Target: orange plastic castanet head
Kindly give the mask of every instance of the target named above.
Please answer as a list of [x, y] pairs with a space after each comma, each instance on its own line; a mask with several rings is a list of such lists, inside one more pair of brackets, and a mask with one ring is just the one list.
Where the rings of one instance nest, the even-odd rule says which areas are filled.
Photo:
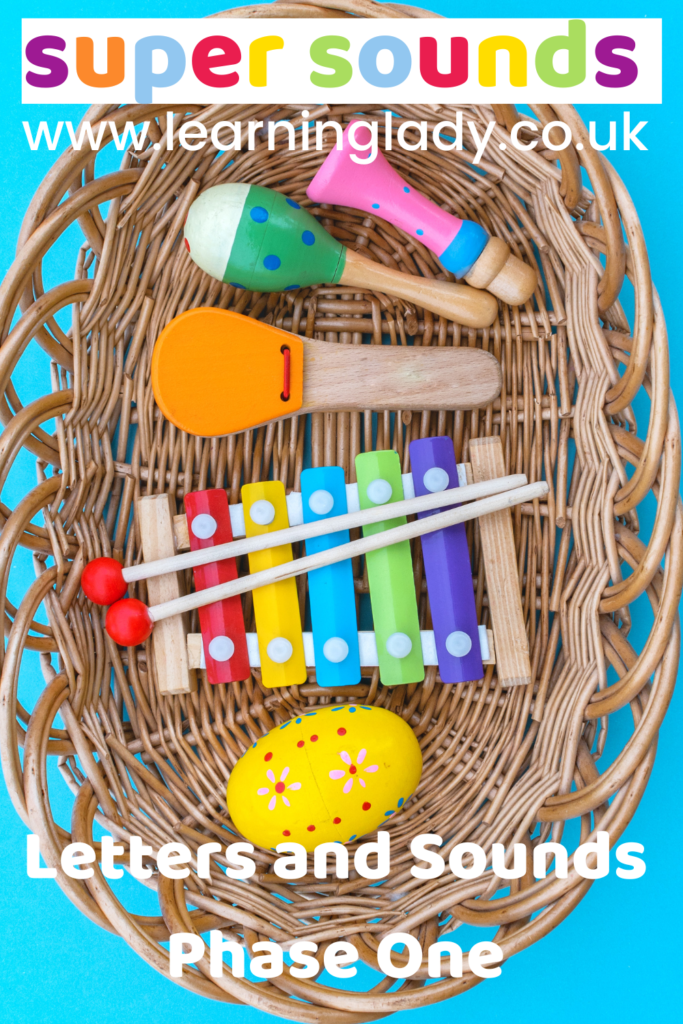
[[182, 430], [198, 436], [218, 436], [240, 431], [295, 413], [302, 406], [303, 388], [303, 344], [296, 336], [234, 312], [208, 307], [186, 311], [171, 321], [161, 333], [155, 345], [152, 361], [152, 386], [156, 401], [165, 417]]

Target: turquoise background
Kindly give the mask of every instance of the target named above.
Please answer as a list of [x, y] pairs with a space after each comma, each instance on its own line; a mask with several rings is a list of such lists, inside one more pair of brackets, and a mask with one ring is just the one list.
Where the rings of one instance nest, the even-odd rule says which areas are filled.
[[[647, 874], [637, 882], [620, 881], [614, 874], [596, 883], [574, 913], [549, 937], [504, 965], [500, 979], [486, 982], [452, 1002], [411, 1012], [413, 1024], [451, 1020], [524, 1024], [532, 1017], [546, 1016], [556, 1024], [573, 1024], [577, 1018], [594, 1017], [604, 1024], [681, 1021], [678, 957], [678, 922], [683, 904], [675, 873], [681, 842], [681, 695], [675, 696], [660, 734], [660, 746], [652, 778], [639, 808], [623, 839], [644, 843]], [[0, 834], [3, 840], [4, 883], [0, 895], [0, 951], [1, 1019], [8, 1024], [29, 1024], [43, 1019], [53, 1024], [149, 1024], [150, 1020], [179, 1024], [199, 1018], [205, 1024], [272, 1021], [259, 1011], [199, 999], [153, 971], [120, 940], [95, 927], [72, 906], [53, 881], [28, 880], [25, 871], [25, 829], [0, 786]], [[644, 227], [654, 278], [669, 317], [672, 388], [680, 398], [682, 366], [675, 317], [679, 263], [681, 132], [676, 116], [681, 98], [681, 7], [668, 2], [655, 7], [625, 2], [601, 3], [589, 11], [544, 3], [509, 4], [493, 0], [484, 9], [462, 11], [455, 3], [433, 0], [428, 6], [445, 15], [637, 17], [664, 17], [664, 105], [633, 107], [632, 121], [649, 121], [641, 136], [649, 150], [609, 153], [630, 191]], [[211, 3], [149, 0], [143, 5], [127, 0], [92, 5], [63, 1], [6, 6], [3, 20], [4, 52], [0, 75], [5, 110], [2, 141], [3, 198], [0, 228], [0, 268], [9, 267], [25, 207], [57, 154], [29, 150], [20, 121], [64, 118], [79, 121], [81, 107], [20, 107], [20, 17], [167, 17], [204, 16], [218, 6]], [[49, 390], [48, 359], [35, 345], [30, 357], [24, 356], [14, 381], [24, 404]], [[80, 237], [74, 228], [53, 251], [54, 260], [46, 274], [46, 288], [72, 276]], [[21, 458], [13, 470], [2, 498], [11, 508], [36, 481], [32, 458]], [[58, 822], [68, 828], [71, 797], [54, 766], [49, 779], [51, 801]], [[27, 654], [21, 687], [25, 705], [31, 707], [43, 684], [36, 655]], [[17, 604], [33, 576], [30, 554], [21, 548], [10, 586], [10, 599]], [[118, 890], [127, 907], [153, 914], [154, 897], [125, 878]], [[620, 749], [631, 728], [628, 711], [613, 716], [603, 765]], [[598, 139], [606, 139], [610, 118], [621, 124], [621, 107], [579, 107], [584, 119], [598, 121]], [[637, 649], [652, 622], [648, 605], [640, 601], [631, 637]], [[647, 406], [638, 407], [641, 437], [647, 427]], [[647, 536], [652, 507], [642, 515], [643, 535]], [[372, 984], [368, 972], [357, 979], [361, 988]]]

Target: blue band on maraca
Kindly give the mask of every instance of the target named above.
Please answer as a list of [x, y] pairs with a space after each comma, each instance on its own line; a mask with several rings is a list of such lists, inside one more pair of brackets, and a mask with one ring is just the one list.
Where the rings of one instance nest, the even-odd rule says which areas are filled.
[[477, 223], [464, 220], [460, 229], [443, 253], [439, 255], [439, 259], [444, 267], [459, 279], [469, 272], [472, 266], [481, 254], [489, 239], [488, 233]]

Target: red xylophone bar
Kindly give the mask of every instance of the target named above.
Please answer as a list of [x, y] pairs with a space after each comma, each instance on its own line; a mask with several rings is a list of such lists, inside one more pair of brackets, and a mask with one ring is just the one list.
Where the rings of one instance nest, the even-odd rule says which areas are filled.
[[[198, 609], [208, 681], [213, 684], [247, 679], [250, 674], [248, 650], [240, 595], [238, 595]], [[232, 541], [233, 537], [226, 491], [219, 489], [187, 493], [185, 501], [191, 550], [211, 547]], [[196, 590], [201, 590], [236, 579], [238, 575], [235, 557], [193, 568]]]

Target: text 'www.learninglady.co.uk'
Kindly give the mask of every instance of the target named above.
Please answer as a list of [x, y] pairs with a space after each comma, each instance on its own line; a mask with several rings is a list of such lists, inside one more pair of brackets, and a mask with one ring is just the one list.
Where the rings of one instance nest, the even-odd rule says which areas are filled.
[[[531, 120], [519, 120], [509, 132], [490, 120], [481, 134], [483, 125], [465, 119], [460, 111], [455, 119], [431, 124], [426, 121], [401, 120], [395, 127], [391, 112], [386, 112], [381, 135], [378, 120], [357, 120], [350, 125], [349, 142], [354, 151], [350, 159], [359, 164], [373, 163], [381, 147], [388, 152], [396, 146], [406, 151], [428, 150], [430, 141], [440, 151], [463, 151], [468, 162], [478, 165], [489, 147], [505, 150], [510, 145], [519, 151], [544, 150], [559, 153], [573, 143], [579, 151], [588, 146], [599, 151], [635, 148], [644, 152], [648, 149], [638, 136], [648, 122], [640, 121], [632, 128], [630, 110], [624, 110], [622, 124], [611, 120], [606, 131], [594, 121], [589, 122], [587, 139], [574, 140], [570, 126], [560, 120], [542, 126]], [[343, 126], [335, 121], [308, 121], [309, 111], [302, 110], [298, 125], [288, 120], [219, 121], [209, 129], [202, 121], [186, 120], [175, 127], [173, 112], [168, 112], [163, 136], [153, 142], [149, 134], [150, 122], [117, 124], [114, 120], [74, 124], [70, 121], [58, 121], [51, 130], [47, 121], [41, 121], [35, 132], [28, 121], [22, 122], [30, 150], [37, 151], [44, 145], [52, 152], [67, 138], [75, 151], [86, 147], [95, 151], [112, 141], [117, 150], [140, 152], [148, 148], [172, 150], [177, 146], [192, 151], [201, 150], [210, 144], [218, 152], [253, 150], [267, 142], [268, 149], [273, 150], [285, 141], [289, 150], [324, 150], [331, 142], [341, 150]], [[362, 128], [364, 141], [370, 129], [370, 140], [361, 142], [356, 139]]]

